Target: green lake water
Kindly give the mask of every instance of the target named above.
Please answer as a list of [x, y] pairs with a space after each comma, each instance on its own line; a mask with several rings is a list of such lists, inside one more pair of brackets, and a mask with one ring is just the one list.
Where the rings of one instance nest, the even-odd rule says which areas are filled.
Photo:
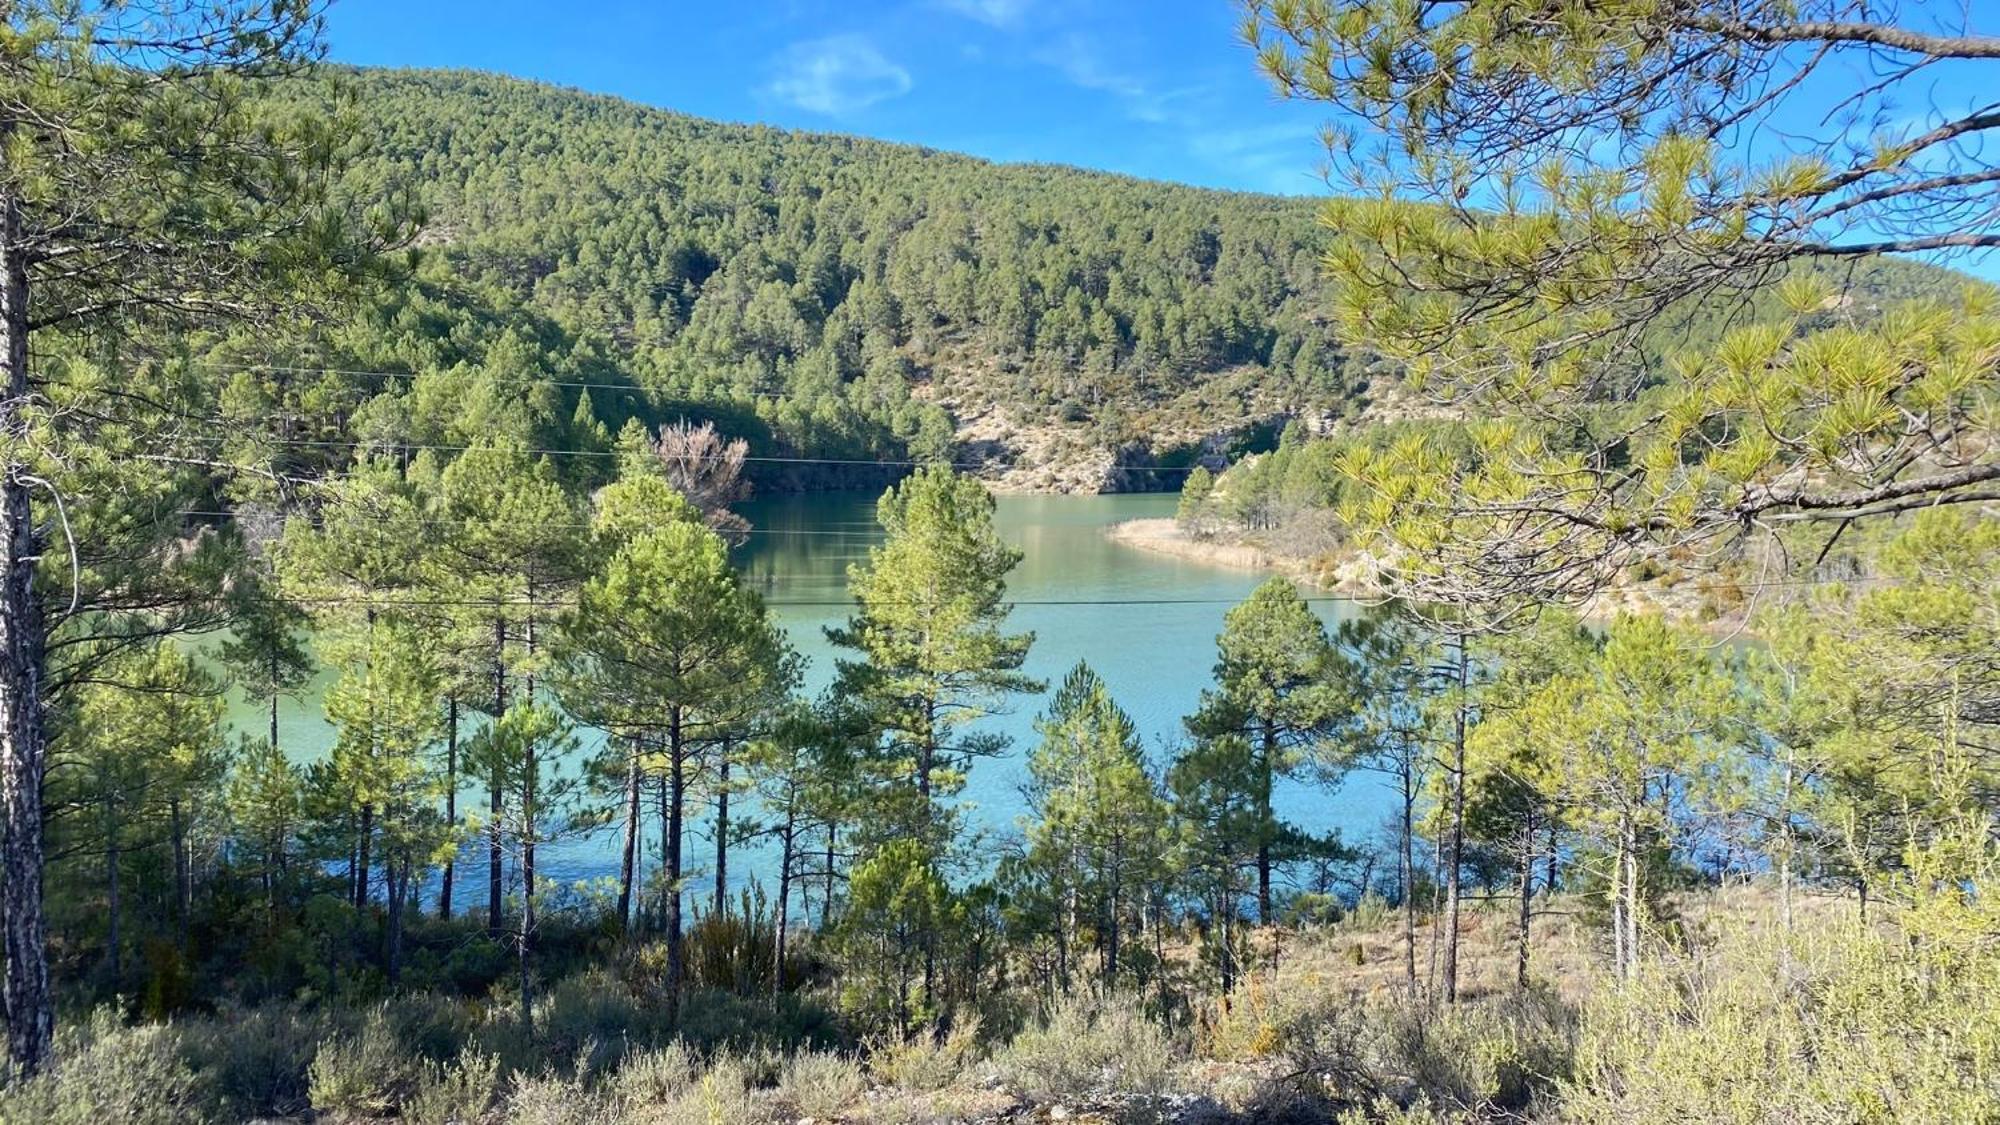
[[[1025, 554], [1009, 582], [1013, 629], [1036, 634], [1025, 671], [1052, 685], [1080, 659], [1096, 669], [1134, 720], [1156, 760], [1171, 758], [1181, 733], [1181, 719], [1195, 708], [1212, 672], [1215, 639], [1227, 609], [1248, 594], [1263, 576], [1159, 555], [1112, 542], [1104, 529], [1127, 519], [1170, 516], [1178, 499], [1169, 493], [1103, 496], [1001, 496], [996, 514], [1000, 534]], [[825, 639], [824, 628], [841, 622], [851, 610], [845, 571], [882, 538], [873, 516], [875, 495], [836, 493], [774, 497], [752, 501], [741, 510], [756, 529], [737, 557], [746, 579], [758, 588], [806, 661], [806, 689], [815, 696], [833, 680], [835, 652]], [[974, 763], [963, 795], [969, 822], [998, 836], [1011, 832], [1025, 810], [1021, 790], [1041, 697], [1023, 696], [982, 728], [1010, 735], [1013, 744], [1004, 756]], [[1339, 827], [1351, 841], [1372, 836], [1389, 809], [1387, 791], [1374, 775], [1361, 773], [1335, 791], [1302, 782], [1284, 785], [1278, 799], [1285, 817], [1311, 831]], [[617, 868], [615, 828], [546, 848], [539, 866], [551, 878], [570, 882], [609, 877]], [[281, 711], [281, 739], [302, 760], [323, 754], [333, 734], [321, 716], [318, 691], [333, 677], [324, 669], [311, 691]], [[752, 847], [730, 857], [733, 884], [755, 878], [772, 861]], [[252, 734], [264, 731], [263, 713], [239, 701], [232, 707], [231, 720]], [[712, 853], [705, 822], [697, 822], [688, 851], [696, 862]], [[1345, 603], [1320, 602], [1315, 607], [1331, 624], [1350, 610]], [[586, 731], [586, 748], [598, 740]]]

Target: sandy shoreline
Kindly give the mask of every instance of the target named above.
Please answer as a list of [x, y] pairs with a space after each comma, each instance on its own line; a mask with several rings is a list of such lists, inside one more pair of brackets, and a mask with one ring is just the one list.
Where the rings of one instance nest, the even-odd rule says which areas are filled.
[[1198, 540], [1187, 535], [1172, 518], [1144, 518], [1125, 521], [1108, 526], [1105, 533], [1112, 541], [1140, 549], [1187, 560], [1231, 569], [1284, 571], [1290, 569], [1282, 559], [1258, 547], [1243, 544]]

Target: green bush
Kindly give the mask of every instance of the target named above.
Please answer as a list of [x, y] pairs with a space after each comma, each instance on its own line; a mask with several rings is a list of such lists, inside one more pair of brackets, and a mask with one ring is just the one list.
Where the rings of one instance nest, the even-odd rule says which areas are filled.
[[886, 1084], [918, 1091], [936, 1091], [956, 1081], [971, 1064], [978, 1060], [980, 1023], [975, 1016], [958, 1019], [942, 1036], [936, 1029], [920, 1029], [907, 1039], [884, 1038], [873, 1041], [868, 1052], [868, 1066], [877, 1079]]
[[1789, 940], [1773, 928], [1726, 933], [1702, 957], [1656, 961], [1623, 987], [1600, 989], [1585, 1010], [1575, 1081], [1566, 1089], [1564, 1111], [1569, 1121], [1626, 1125], [1803, 1121], [1876, 1122], [2000, 1121], [2000, 949], [1993, 944], [2000, 911], [1987, 894], [1974, 924], [1961, 931], [1932, 928], [1907, 913], [1900, 928], [1871, 928], [1850, 916], [1796, 930]]
[[1145, 1014], [1136, 999], [1115, 996], [1103, 999], [1075, 996], [1058, 1003], [1045, 1023], [1023, 1032], [995, 1056], [994, 1063], [1009, 1084], [1038, 1100], [1056, 1100], [1094, 1093], [1154, 1097], [1167, 1091], [1175, 1062], [1186, 1054], [1178, 1042]]
[[319, 1112], [368, 1117], [390, 1116], [413, 1094], [423, 1076], [423, 1060], [402, 1044], [384, 1007], [374, 1009], [356, 1034], [332, 1036], [322, 1043], [309, 1071], [309, 1096], [312, 1107]]
[[831, 1119], [861, 1097], [868, 1087], [859, 1062], [849, 1056], [830, 1052], [802, 1052], [786, 1057], [778, 1079], [778, 1099], [794, 1118]]
[[702, 1071], [703, 1062], [684, 1042], [676, 1041], [661, 1049], [639, 1052], [628, 1056], [616, 1074], [614, 1086], [621, 1101], [631, 1106], [663, 1106], [675, 1103], [694, 1085]]
[[429, 1062], [414, 1092], [401, 1111], [401, 1119], [414, 1125], [464, 1125], [481, 1120], [494, 1106], [500, 1091], [499, 1059], [493, 1055], [470, 1052], [464, 1056], [449, 1063]]
[[59, 1032], [56, 1045], [57, 1067], [27, 1082], [0, 1088], [0, 1122], [45, 1125], [171, 1125], [201, 1118], [201, 1098], [195, 1076], [181, 1054], [178, 1032], [170, 1026], [155, 1024], [125, 1027], [110, 1009], [99, 1009], [84, 1023]]
[[240, 1012], [184, 1022], [180, 1027], [183, 1052], [199, 1079], [215, 1116], [229, 1120], [295, 1114], [309, 1103], [309, 1070], [322, 1042], [335, 1032], [330, 1015], [279, 1005], [267, 1005]]
[[615, 1099], [593, 1089], [581, 1078], [545, 1074], [540, 1077], [517, 1075], [504, 1112], [507, 1125], [615, 1125], [628, 1119]]

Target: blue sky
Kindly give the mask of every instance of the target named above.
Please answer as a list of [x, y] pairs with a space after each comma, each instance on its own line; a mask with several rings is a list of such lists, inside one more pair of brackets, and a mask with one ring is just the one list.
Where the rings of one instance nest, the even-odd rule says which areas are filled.
[[1050, 161], [1215, 187], [1302, 194], [1325, 191], [1315, 176], [1322, 109], [1278, 100], [1255, 71], [1252, 55], [1236, 38], [1237, 9], [1226, 0], [874, 0], [712, 3], [581, 0], [560, 7], [514, 0], [338, 0], [328, 16], [333, 57], [356, 64], [475, 68], [552, 81], [706, 117], [857, 134], [1013, 161]]

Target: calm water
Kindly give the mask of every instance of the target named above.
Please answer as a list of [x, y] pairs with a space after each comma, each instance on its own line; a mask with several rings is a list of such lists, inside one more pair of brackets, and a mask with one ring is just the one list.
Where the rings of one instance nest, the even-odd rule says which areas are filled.
[[[1123, 520], [1171, 515], [1177, 498], [1166, 493], [1116, 496], [1004, 496], [998, 499], [999, 533], [1025, 555], [1010, 579], [1011, 628], [1036, 634], [1026, 671], [1053, 686], [1079, 659], [1095, 668], [1133, 718], [1156, 760], [1167, 760], [1212, 671], [1215, 639], [1227, 608], [1247, 595], [1262, 576], [1156, 555], [1109, 541], [1104, 528]], [[881, 539], [872, 494], [820, 494], [755, 500], [743, 509], [756, 530], [737, 560], [807, 660], [806, 689], [816, 695], [833, 680], [835, 653], [822, 632], [849, 614], [846, 568]], [[1007, 755], [974, 763], [964, 794], [970, 822], [995, 833], [1009, 833], [1025, 810], [1020, 790], [1042, 696], [1021, 696], [1006, 714], [984, 721], [984, 728], [1012, 736]], [[1278, 799], [1286, 818], [1314, 831], [1340, 826], [1351, 840], [1371, 835], [1388, 809], [1386, 792], [1371, 774], [1356, 774], [1337, 793], [1301, 783], [1285, 786]], [[618, 864], [614, 828], [548, 848], [540, 866], [552, 878], [573, 881], [612, 877]], [[280, 736], [300, 759], [316, 758], [331, 743], [332, 731], [321, 717], [318, 691], [333, 677], [324, 671], [309, 697], [284, 706]], [[752, 848], [731, 856], [731, 882], [747, 882], [773, 861]], [[231, 718], [251, 734], [264, 731], [262, 714], [238, 701]], [[697, 863], [713, 853], [703, 823], [689, 849]], [[1337, 602], [1315, 606], [1332, 623], [1348, 609]], [[695, 873], [690, 888], [708, 885]]]

